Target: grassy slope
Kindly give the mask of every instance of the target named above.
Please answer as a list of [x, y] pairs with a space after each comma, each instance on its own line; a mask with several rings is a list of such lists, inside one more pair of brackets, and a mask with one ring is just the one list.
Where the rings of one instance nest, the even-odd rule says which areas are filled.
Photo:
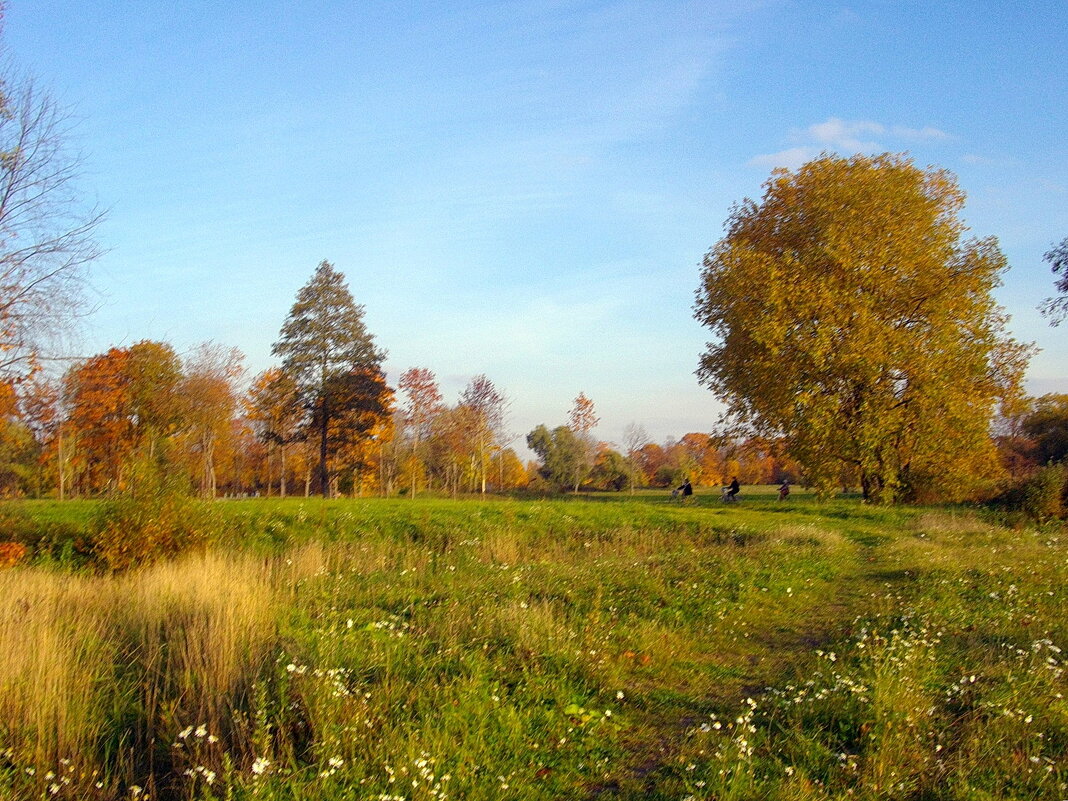
[[[220, 504], [219, 544], [240, 554], [190, 565], [198, 596], [183, 594], [183, 579], [145, 573], [118, 589], [101, 578], [85, 590], [97, 599], [114, 592], [123, 618], [156, 621], [173, 643], [189, 636], [190, 620], [207, 619], [198, 643], [234, 642], [245, 656], [205, 670], [218, 684], [190, 680], [190, 663], [174, 663], [174, 676], [144, 691], [160, 670], [137, 662], [98, 696], [158, 735], [156, 771], [170, 772], [182, 794], [208, 798], [224, 782], [237, 797], [563, 798], [608, 798], [1063, 797], [1068, 727], [1058, 646], [1066, 643], [1065, 547], [1054, 534], [996, 530], [963, 511], [871, 508], [847, 500], [823, 505], [797, 495], [785, 504], [754, 496], [731, 507], [705, 497], [683, 507], [657, 497], [556, 501], [233, 501]], [[121, 724], [104, 721], [51, 750], [28, 747], [10, 727], [10, 794], [48, 791], [38, 777], [61, 758], [112, 772], [99, 797], [123, 795], [130, 780], [145, 783], [146, 759], [125, 768], [109, 766], [107, 752], [121, 748]], [[30, 518], [54, 539], [85, 524], [88, 507], [35, 504], [6, 509], [8, 521]], [[0, 593], [9, 607], [39, 573], [14, 571]], [[142, 642], [143, 623], [102, 629], [96, 638]], [[0, 700], [10, 702], [19, 660], [0, 670]], [[181, 616], [129, 598], [172, 594]], [[220, 737], [211, 747], [179, 732], [200, 722]], [[225, 606], [244, 609], [240, 626], [223, 623], [214, 584]], [[4, 628], [8, 648], [30, 627]], [[260, 775], [251, 770], [256, 757], [271, 763]], [[210, 699], [228, 691], [233, 700], [221, 706]], [[247, 561], [248, 551], [279, 555]], [[166, 794], [167, 780], [161, 772], [156, 794]]]

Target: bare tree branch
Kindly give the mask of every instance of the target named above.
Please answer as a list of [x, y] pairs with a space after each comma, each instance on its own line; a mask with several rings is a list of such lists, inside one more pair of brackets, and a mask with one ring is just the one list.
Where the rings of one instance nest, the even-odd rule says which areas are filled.
[[82, 160], [68, 146], [72, 118], [50, 95], [37, 89], [32, 80], [13, 76], [10, 69], [0, 80], [0, 378], [17, 381], [32, 372], [49, 349], [57, 344], [85, 307], [88, 265], [102, 253], [93, 236], [104, 215], [100, 209], [86, 205], [77, 187]]

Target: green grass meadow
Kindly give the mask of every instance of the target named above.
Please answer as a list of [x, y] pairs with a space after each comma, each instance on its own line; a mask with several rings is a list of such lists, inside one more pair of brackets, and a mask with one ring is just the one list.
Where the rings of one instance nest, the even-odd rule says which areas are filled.
[[729, 505], [709, 495], [671, 502], [664, 493], [537, 500], [229, 500], [211, 505], [209, 545], [184, 557], [116, 575], [93, 572], [79, 560], [79, 544], [98, 510], [91, 502], [18, 502], [0, 506], [1, 539], [25, 540], [36, 556], [28, 563], [0, 571], [0, 797], [19, 799], [518, 799], [1068, 799], [1068, 687], [1061, 648], [1068, 646], [1068, 544], [1061, 528], [1004, 528], [977, 511], [962, 508], [870, 507], [852, 498], [822, 503], [799, 492], [781, 504], [770, 489]]

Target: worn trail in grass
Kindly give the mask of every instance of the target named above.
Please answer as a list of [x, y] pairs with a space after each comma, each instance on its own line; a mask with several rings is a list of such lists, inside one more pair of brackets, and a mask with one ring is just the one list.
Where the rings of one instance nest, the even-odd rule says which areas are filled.
[[[869, 517], [809, 506], [797, 507], [764, 503], [732, 508], [722, 514], [722, 523], [731, 522], [726, 535], [716, 533], [733, 551], [727, 562], [753, 560], [767, 566], [756, 584], [739, 583], [730, 589], [737, 603], [719, 617], [692, 647], [693, 672], [687, 681], [682, 664], [636, 676], [643, 704], [632, 713], [635, 726], [623, 737], [627, 759], [610, 779], [592, 784], [590, 797], [660, 798], [664, 769], [673, 770], [688, 732], [711, 714], [728, 717], [749, 698], [762, 696], [766, 689], [795, 681], [812, 671], [822, 655], [850, 636], [857, 621], [885, 609], [887, 592], [908, 592], [917, 574], [881, 546], [893, 540], [886, 533], [885, 510]], [[724, 575], [708, 576], [710, 583], [722, 583]]]

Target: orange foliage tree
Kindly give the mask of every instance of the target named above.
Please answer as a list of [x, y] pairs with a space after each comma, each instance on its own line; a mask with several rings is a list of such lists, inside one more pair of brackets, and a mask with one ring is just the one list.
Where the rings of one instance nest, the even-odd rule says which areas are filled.
[[[350, 373], [332, 378], [328, 390], [334, 401], [335, 411], [328, 425], [328, 446], [331, 453], [330, 471], [334, 481], [333, 489], [360, 495], [382, 488], [381, 471], [384, 445], [393, 439], [393, 391], [386, 382], [385, 374], [377, 366], [353, 369]], [[311, 418], [311, 428], [318, 429], [321, 424], [314, 412]]]
[[253, 381], [244, 403], [245, 413], [257, 435], [266, 447], [266, 489], [269, 496], [272, 491], [271, 455], [277, 453], [279, 495], [285, 498], [287, 494], [287, 478], [292, 465], [287, 463], [287, 447], [306, 438], [302, 426], [304, 415], [296, 383], [291, 376], [278, 368], [272, 367], [260, 373]]
[[68, 410], [65, 426], [70, 444], [70, 461], [73, 471], [73, 483], [76, 491], [93, 492], [119, 489], [122, 477], [122, 468], [136, 443], [135, 422], [131, 414], [131, 379], [129, 369], [130, 353], [128, 349], [111, 348], [107, 352], [93, 356], [69, 370], [64, 379], [64, 393]]
[[215, 497], [218, 483], [217, 466], [217, 453], [229, 449], [235, 430], [232, 423], [239, 404], [239, 382], [244, 373], [243, 356], [239, 350], [205, 342], [186, 361], [179, 387], [180, 401], [182, 409], [182, 437], [185, 455], [201, 497]]
[[45, 486], [54, 482], [58, 499], [65, 497], [65, 477], [63, 460], [62, 419], [60, 401], [61, 386], [58, 382], [39, 375], [19, 385], [19, 403], [22, 420], [28, 427], [37, 443], [35, 490], [38, 496], [43, 494]]

